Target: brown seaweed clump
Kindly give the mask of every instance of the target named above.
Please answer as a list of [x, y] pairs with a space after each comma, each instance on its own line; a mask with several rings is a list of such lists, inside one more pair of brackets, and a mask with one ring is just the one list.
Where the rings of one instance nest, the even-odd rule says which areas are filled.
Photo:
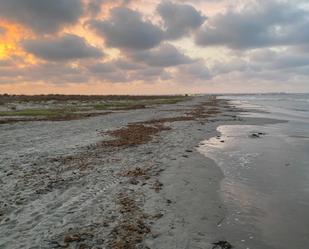
[[152, 140], [153, 136], [165, 130], [169, 130], [170, 128], [165, 126], [161, 124], [151, 125], [152, 126], [147, 126], [143, 124], [129, 124], [128, 126], [117, 130], [105, 132], [104, 134], [107, 134], [112, 136], [116, 138], [117, 139], [112, 140], [104, 141], [100, 145], [107, 146], [117, 147], [126, 146], [134, 146], [146, 143]]
[[142, 243], [146, 235], [150, 233], [151, 231], [150, 227], [146, 224], [145, 220], [146, 216], [138, 206], [135, 200], [126, 193], [122, 193], [118, 195], [119, 203], [119, 210], [123, 217], [116, 226], [111, 233], [112, 239], [108, 242], [112, 249], [135, 249], [138, 244]]

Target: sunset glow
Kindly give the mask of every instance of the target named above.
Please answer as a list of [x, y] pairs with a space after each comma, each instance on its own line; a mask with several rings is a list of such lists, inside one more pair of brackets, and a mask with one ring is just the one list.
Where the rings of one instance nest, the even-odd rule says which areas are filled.
[[309, 24], [308, 11], [304, 1], [293, 2], [285, 0], [215, 1], [170, 1], [142, 0], [132, 1], [70, 0], [44, 1], [39, 5], [33, 0], [0, 0], [0, 93], [50, 93], [109, 94], [128, 93], [132, 94], [175, 93], [240, 92], [266, 92], [271, 91], [304, 92], [309, 91], [308, 81], [309, 57], [309, 35], [306, 28]]

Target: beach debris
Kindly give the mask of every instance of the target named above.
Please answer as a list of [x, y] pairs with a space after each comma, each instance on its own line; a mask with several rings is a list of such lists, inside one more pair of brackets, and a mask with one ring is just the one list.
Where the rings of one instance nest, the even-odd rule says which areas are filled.
[[250, 134], [249, 137], [254, 138], [260, 138], [262, 136], [266, 135], [266, 133], [260, 132], [254, 132]]
[[144, 238], [147, 234], [151, 233], [151, 229], [146, 223], [146, 217], [148, 217], [137, 204], [135, 198], [127, 193], [120, 193], [118, 197], [118, 201], [120, 206], [119, 209], [120, 213], [122, 213], [122, 219], [118, 223], [112, 230], [110, 235], [111, 237], [108, 243], [109, 247], [115, 249], [133, 249], [137, 248], [138, 244], [143, 242]]
[[251, 136], [249, 137], [254, 138], [259, 138], [260, 136], [258, 134], [254, 133], [249, 135]]
[[[225, 217], [224, 217], [220, 219], [221, 220], [217, 222], [217, 226], [220, 227], [221, 227], [222, 224], [225, 219]], [[218, 207], [221, 208], [221, 206]]]
[[134, 185], [138, 185], [139, 183], [139, 181], [135, 178], [131, 178], [129, 181], [130, 184]]
[[14, 174], [13, 171], [11, 171], [7, 173], [6, 176], [10, 176]]
[[135, 200], [126, 195], [122, 194], [118, 196], [120, 197], [119, 198], [120, 210], [119, 208], [120, 213], [131, 213], [135, 212], [138, 208], [137, 204], [136, 204]]
[[81, 241], [81, 236], [77, 234], [72, 234], [74, 235], [67, 235], [64, 237], [64, 241], [65, 243], [69, 243], [77, 241], [77, 242]]
[[123, 222], [113, 229], [112, 234], [114, 238], [114, 239], [111, 244], [112, 248], [119, 249], [133, 249], [137, 248], [136, 246], [143, 241], [145, 236], [151, 232], [151, 231], [148, 225], [146, 225], [142, 219], [136, 219], [138, 220], [133, 220], [129, 222], [125, 221]]
[[[127, 147], [131, 146], [135, 146], [149, 142], [153, 139], [154, 135], [158, 134], [162, 131], [172, 129], [164, 125], [167, 123], [182, 121], [191, 121], [196, 120], [202, 118], [207, 118], [214, 115], [220, 113], [219, 109], [214, 107], [218, 105], [217, 100], [213, 100], [204, 102], [196, 106], [189, 112], [184, 116], [176, 117], [171, 117], [158, 119], [148, 120], [148, 121], [132, 123], [121, 129], [104, 132], [100, 133], [104, 135], [110, 135], [116, 139], [101, 142], [101, 146], [120, 147], [125, 146]], [[207, 110], [208, 109], [204, 107], [212, 107]]]
[[139, 167], [136, 168], [131, 170], [129, 170], [121, 174], [122, 176], [131, 177], [146, 176], [147, 174], [147, 170], [145, 169], [143, 169]]
[[154, 189], [156, 193], [159, 193], [163, 186], [163, 183], [162, 183], [157, 180], [156, 179], [155, 183], [154, 183], [152, 188]]
[[134, 124], [129, 124], [128, 126], [120, 129], [106, 132], [102, 133], [105, 134], [115, 137], [116, 139], [112, 140], [104, 141], [100, 145], [107, 146], [115, 147], [128, 146], [134, 146], [146, 143], [152, 140], [153, 136], [159, 133], [164, 130], [170, 130], [170, 128], [165, 126], [161, 124], [152, 125]]
[[154, 215], [151, 217], [154, 219], [159, 219], [163, 217], [163, 214], [162, 213], [158, 213]]
[[150, 176], [148, 170], [149, 172], [150, 168], [144, 168], [136, 167], [136, 168], [122, 172], [120, 175], [120, 176], [124, 177], [128, 177], [130, 178], [129, 183], [134, 185], [138, 185], [139, 184], [139, 180], [145, 183], [145, 181], [150, 179]]
[[220, 241], [212, 243], [214, 245], [212, 249], [232, 249], [233, 247], [229, 242], [225, 241]]

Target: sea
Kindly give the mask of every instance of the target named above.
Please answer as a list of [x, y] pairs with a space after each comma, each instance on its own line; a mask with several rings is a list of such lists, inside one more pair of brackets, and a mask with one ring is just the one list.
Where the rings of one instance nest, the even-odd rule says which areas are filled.
[[309, 94], [251, 94], [249, 95], [225, 95], [219, 97], [229, 100], [230, 104], [246, 110], [239, 116], [275, 120], [279, 120], [270, 124], [256, 125], [223, 125], [216, 128], [221, 135], [206, 140], [200, 150], [204, 155], [214, 160], [222, 170], [224, 174], [219, 193], [226, 209], [226, 215], [218, 224], [218, 240], [228, 241], [234, 248], [245, 249], [309, 249]]

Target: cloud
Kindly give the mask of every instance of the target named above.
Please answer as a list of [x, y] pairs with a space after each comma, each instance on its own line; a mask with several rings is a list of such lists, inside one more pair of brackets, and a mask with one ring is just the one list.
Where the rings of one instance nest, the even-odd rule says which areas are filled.
[[180, 82], [187, 84], [192, 83], [204, 83], [212, 78], [211, 74], [208, 68], [203, 60], [199, 60], [194, 63], [186, 65], [182, 65], [178, 67], [176, 73], [175, 77], [179, 83]]
[[6, 29], [0, 26], [0, 35], [2, 35], [6, 33]]
[[267, 48], [262, 48], [244, 53], [242, 57], [237, 57], [235, 56], [224, 61], [219, 61], [212, 66], [210, 70], [212, 76], [222, 79], [227, 79], [230, 81], [238, 81], [249, 82], [253, 80], [267, 80], [280, 85], [281, 82], [286, 81], [290, 81], [296, 78], [307, 76], [309, 76], [308, 70], [309, 66], [309, 54], [298, 53], [293, 49], [285, 49], [278, 51]]
[[106, 7], [108, 7], [112, 5], [117, 6], [124, 6], [128, 5], [131, 1], [132, 0], [88, 0], [86, 8], [87, 8], [87, 12], [93, 17], [96, 17], [101, 13], [102, 9], [106, 9]]
[[129, 55], [136, 61], [145, 63], [149, 66], [158, 67], [169, 67], [176, 66], [184, 64], [189, 64], [194, 62], [194, 60], [187, 56], [177, 50], [177, 48], [170, 44], [164, 44], [159, 47], [151, 50], [142, 51], [138, 51]]
[[87, 5], [87, 10], [91, 16], [96, 16], [100, 13], [102, 6], [102, 5], [104, 1], [102, 0], [90, 0]]
[[96, 63], [89, 66], [88, 69], [91, 73], [99, 74], [104, 73], [112, 73], [116, 71], [117, 71], [117, 67], [112, 63]]
[[65, 25], [72, 24], [76, 22], [83, 13], [83, 6], [81, 0], [0, 0], [0, 17], [17, 22], [28, 27], [34, 31], [38, 33], [49, 33], [56, 32]]
[[9, 67], [14, 65], [10, 59], [0, 59], [0, 68]]
[[148, 67], [148, 68], [132, 71], [129, 75], [130, 82], [131, 81], [141, 81], [145, 83], [153, 83], [159, 81], [164, 81], [169, 79], [172, 77], [165, 69], [156, 67]]
[[[309, 6], [306, 0], [239, 0], [235, 1], [225, 0], [220, 1], [212, 0], [130, 0], [0, 0], [0, 36], [2, 40], [2, 56], [0, 60], [0, 82], [4, 88], [13, 83], [40, 83], [65, 85], [69, 83], [80, 83], [86, 86], [92, 83], [109, 85], [111, 83], [123, 84], [124, 91], [130, 88], [130, 84], [142, 86], [151, 83], [162, 83], [160, 91], [172, 92], [171, 86], [180, 86], [175, 90], [188, 89], [195, 91], [202, 89], [209, 89], [229, 91], [238, 91], [268, 89], [277, 89], [289, 85], [294, 91], [294, 84], [308, 89], [309, 69]], [[29, 53], [37, 58], [34, 64], [29, 63]], [[99, 41], [104, 41], [102, 45], [95, 46]], [[206, 59], [194, 59], [199, 56]], [[34, 31], [30, 33], [28, 27]], [[64, 33], [71, 32], [77, 35]]]
[[36, 65], [28, 64], [23, 67], [0, 68], [0, 83], [8, 84], [22, 82], [36, 83], [41, 82], [55, 84], [59, 84], [64, 85], [70, 83], [88, 83], [89, 78], [84, 72], [82, 68], [77, 68], [70, 65], [66, 63], [61, 63], [47, 62], [39, 64]]
[[181, 4], [173, 3], [169, 1], [165, 1], [158, 5], [157, 10], [163, 20], [165, 29], [166, 29], [166, 34], [168, 39], [177, 39], [189, 34], [190, 32], [199, 28], [204, 22], [206, 18], [202, 13], [196, 10], [193, 6], [185, 4]]
[[134, 70], [144, 69], [145, 67], [145, 65], [135, 62], [125, 59], [119, 59], [114, 62], [117, 67], [123, 70], [129, 71]]
[[89, 77], [93, 78], [98, 81], [103, 82], [108, 82], [117, 83], [121, 82], [124, 83], [128, 81], [128, 78], [126, 72], [118, 68], [115, 63], [109, 62], [105, 62], [107, 63], [97, 63], [89, 65], [85, 65], [89, 73]]
[[104, 38], [106, 45], [110, 47], [126, 49], [131, 50], [138, 50], [149, 49], [155, 47], [160, 44], [163, 39], [163, 31], [159, 27], [154, 25], [148, 20], [143, 19], [141, 13], [124, 7], [118, 7], [113, 9], [112, 8], [110, 19], [103, 21], [97, 20], [93, 20], [89, 22], [90, 27], [94, 29], [98, 35]]
[[[243, 72], [249, 70], [250, 70], [250, 68], [247, 61], [243, 58], [232, 58], [227, 61], [223, 62], [222, 61], [214, 63], [210, 70], [212, 75], [215, 76], [227, 74], [234, 72]], [[258, 71], [257, 67], [256, 70], [257, 71]]]
[[158, 80], [164, 80], [168, 78], [169, 74], [163, 68], [147, 66], [147, 67], [137, 63], [133, 61], [125, 60], [117, 60], [109, 62], [101, 63], [93, 63], [89, 65], [85, 65], [85, 67], [89, 73], [89, 77], [91, 77], [102, 82], [123, 83], [139, 81], [144, 81], [146, 82]]
[[225, 46], [234, 49], [248, 49], [271, 46], [295, 45], [308, 43], [309, 37], [309, 30], [306, 28], [309, 24], [308, 16], [309, 12], [295, 4], [290, 4], [286, 2], [278, 1], [269, 1], [258, 0], [250, 2], [242, 8], [229, 8], [225, 13], [217, 15], [210, 20], [196, 36], [196, 44], [203, 46]]
[[74, 35], [70, 34], [66, 34], [61, 37], [51, 38], [52, 39], [34, 40], [26, 40], [22, 42], [23, 48], [28, 52], [42, 59], [50, 61], [61, 61], [78, 59], [91, 58], [99, 58], [104, 55], [102, 51], [97, 48], [92, 46], [88, 44], [84, 38]]
[[268, 49], [262, 49], [262, 50], [251, 52], [248, 57], [250, 64], [252, 64], [259, 67], [261, 71], [264, 70], [284, 70], [288, 69], [293, 70], [297, 68], [305, 67], [309, 66], [309, 54], [303, 53], [297, 53], [292, 49], [286, 49], [279, 52]]
[[188, 65], [180, 69], [180, 70], [184, 70], [183, 73], [188, 75], [192, 77], [193, 77], [193, 79], [209, 80], [211, 78], [209, 70], [205, 64], [205, 63], [201, 61], [194, 64]]

